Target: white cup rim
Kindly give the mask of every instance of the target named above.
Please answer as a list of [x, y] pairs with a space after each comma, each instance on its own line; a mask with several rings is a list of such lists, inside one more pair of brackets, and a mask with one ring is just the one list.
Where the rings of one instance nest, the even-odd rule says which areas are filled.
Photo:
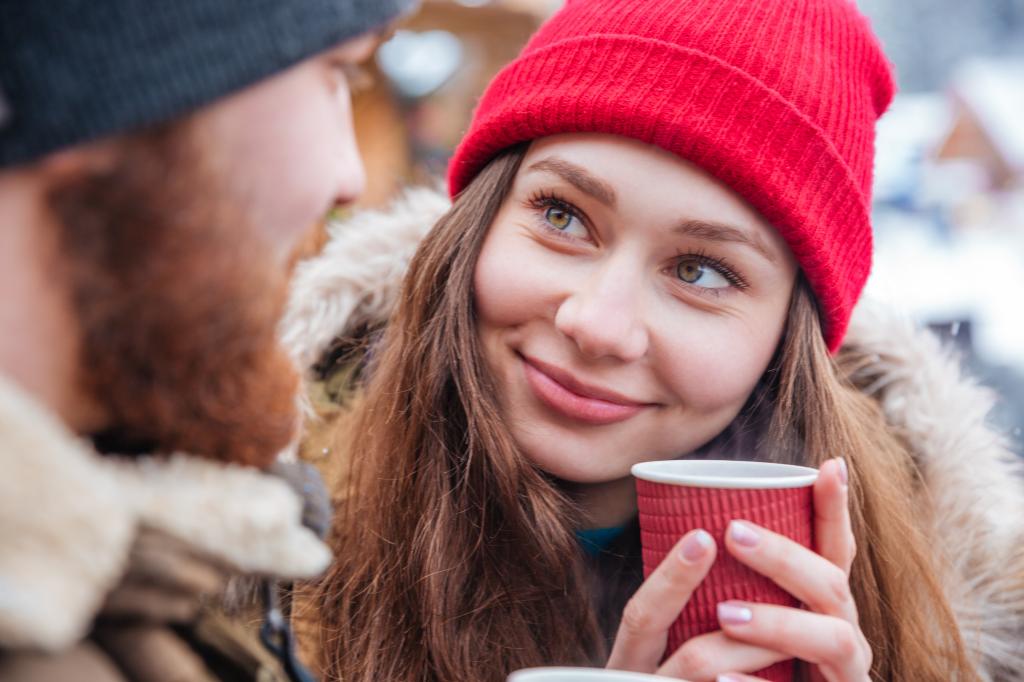
[[818, 470], [808, 467], [768, 462], [733, 460], [684, 459], [643, 462], [633, 466], [630, 471], [634, 477], [652, 482], [689, 487], [734, 489], [776, 489], [799, 488], [810, 486], [817, 480]]
[[507, 682], [651, 682], [655, 682], [674, 679], [661, 676], [624, 671], [595, 668], [573, 667], [539, 667], [515, 671], [507, 678]]

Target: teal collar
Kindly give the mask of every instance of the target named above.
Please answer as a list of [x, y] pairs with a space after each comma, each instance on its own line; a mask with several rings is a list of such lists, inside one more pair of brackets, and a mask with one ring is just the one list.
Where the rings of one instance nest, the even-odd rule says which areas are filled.
[[603, 551], [625, 530], [627, 525], [613, 527], [592, 529], [583, 529], [575, 531], [577, 538], [581, 546], [589, 555], [594, 556], [599, 554]]

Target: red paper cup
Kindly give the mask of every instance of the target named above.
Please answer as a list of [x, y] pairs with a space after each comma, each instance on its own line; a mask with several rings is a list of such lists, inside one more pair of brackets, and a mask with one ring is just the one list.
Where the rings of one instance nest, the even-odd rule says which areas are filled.
[[[799, 602], [773, 582], [737, 561], [724, 549], [726, 528], [733, 519], [747, 520], [788, 537], [806, 547], [812, 547], [813, 514], [812, 490], [818, 471], [812, 468], [763, 462], [720, 460], [673, 460], [640, 463], [631, 468], [637, 480], [638, 505], [645, 579], [655, 569], [684, 534], [695, 529], [704, 529], [714, 538], [719, 550], [715, 563], [669, 631], [666, 656], [694, 636], [721, 629], [717, 616], [717, 605], [729, 599], [800, 607]], [[754, 674], [768, 680], [781, 682], [793, 680], [794, 661], [789, 659]]]

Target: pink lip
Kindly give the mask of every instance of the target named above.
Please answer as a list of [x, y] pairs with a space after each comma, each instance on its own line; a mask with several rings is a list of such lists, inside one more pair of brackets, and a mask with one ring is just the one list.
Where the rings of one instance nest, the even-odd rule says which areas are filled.
[[652, 404], [637, 402], [610, 390], [584, 384], [559, 368], [521, 355], [527, 380], [531, 388], [540, 401], [556, 412], [566, 417], [596, 425], [610, 424], [628, 419]]

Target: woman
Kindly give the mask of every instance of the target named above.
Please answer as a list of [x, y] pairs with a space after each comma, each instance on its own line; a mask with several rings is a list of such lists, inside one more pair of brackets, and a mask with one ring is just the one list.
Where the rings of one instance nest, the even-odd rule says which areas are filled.
[[[892, 323], [867, 325], [843, 341], [870, 263], [869, 204], [873, 126], [893, 94], [888, 65], [863, 19], [847, 0], [671, 1], [575, 0], [552, 18], [486, 92], [450, 170], [453, 205], [418, 246], [385, 331], [372, 349], [356, 398], [326, 440], [340, 508], [335, 531], [336, 562], [312, 602], [318, 660], [328, 677], [349, 680], [500, 680], [514, 668], [553, 663], [601, 664], [695, 679], [752, 672], [790, 656], [804, 660], [813, 679], [1006, 679], [1021, 661], [1021, 492], [998, 440], [958, 401], [979, 399], [932, 343]], [[681, 539], [677, 561], [667, 561], [641, 586], [630, 464], [644, 460], [707, 456], [768, 459], [820, 466], [814, 553], [749, 524], [734, 524], [725, 547], [713, 547], [699, 531]], [[287, 334], [308, 358], [328, 339], [381, 320], [393, 276], [360, 286], [331, 280], [338, 252], [372, 270], [367, 254], [390, 235], [418, 235], [407, 214], [386, 230], [340, 231], [323, 256], [299, 273]], [[722, 629], [665, 652], [665, 632], [718, 553], [727, 551], [777, 582], [808, 606], [803, 610], [724, 603], [719, 612]]]

